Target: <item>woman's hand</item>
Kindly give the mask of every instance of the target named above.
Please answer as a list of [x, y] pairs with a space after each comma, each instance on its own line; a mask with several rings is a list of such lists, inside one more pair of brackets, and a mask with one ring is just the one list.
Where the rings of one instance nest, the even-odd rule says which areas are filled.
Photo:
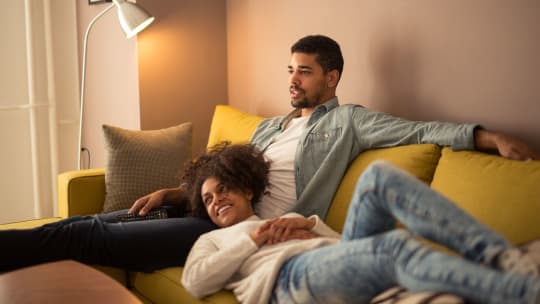
[[311, 220], [303, 217], [286, 217], [284, 218], [278, 218], [269, 220], [262, 224], [254, 231], [250, 233], [250, 236], [257, 245], [259, 247], [266, 244], [274, 244], [294, 239], [309, 239], [319, 236], [309, 231], [315, 226], [315, 220]]
[[266, 243], [268, 239], [269, 234], [268, 233], [268, 227], [267, 227], [264, 222], [263, 224], [259, 226], [256, 230], [250, 233], [250, 236], [259, 248], [260, 247]]
[[137, 213], [141, 216], [145, 215], [152, 209], [158, 207], [162, 205], [164, 201], [171, 203], [180, 202], [183, 196], [183, 191], [181, 187], [175, 188], [170, 188], [158, 190], [142, 197], [136, 200], [128, 212], [128, 213], [133, 214]]

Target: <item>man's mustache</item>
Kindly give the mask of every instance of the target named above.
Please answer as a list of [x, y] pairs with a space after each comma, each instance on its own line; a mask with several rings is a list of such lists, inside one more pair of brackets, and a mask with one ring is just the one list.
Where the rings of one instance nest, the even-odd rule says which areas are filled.
[[293, 90], [301, 93], [305, 93], [305, 91], [297, 86], [295, 85], [291, 85], [290, 87], [290, 91], [294, 91]]

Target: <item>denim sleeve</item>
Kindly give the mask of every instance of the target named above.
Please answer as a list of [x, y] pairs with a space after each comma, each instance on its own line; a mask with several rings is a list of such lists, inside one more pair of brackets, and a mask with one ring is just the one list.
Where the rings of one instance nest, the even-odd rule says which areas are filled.
[[480, 125], [474, 124], [461, 124], [431, 121], [432, 122], [416, 121], [412, 121], [396, 117], [380, 112], [371, 111], [361, 107], [354, 107], [352, 115], [355, 133], [357, 139], [363, 149], [379, 148], [411, 144], [422, 144], [426, 143], [435, 144], [443, 146], [451, 146], [453, 150], [474, 150], [474, 129]]

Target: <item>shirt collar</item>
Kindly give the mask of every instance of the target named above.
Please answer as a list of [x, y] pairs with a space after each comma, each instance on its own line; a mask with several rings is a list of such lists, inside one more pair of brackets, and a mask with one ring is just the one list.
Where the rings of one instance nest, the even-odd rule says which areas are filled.
[[[316, 106], [308, 122], [308, 126], [314, 122], [339, 105], [338, 97], [336, 96], [322, 104]], [[297, 108], [293, 110], [280, 121], [279, 127], [282, 131], [293, 118], [300, 117], [301, 113], [301, 108]]]

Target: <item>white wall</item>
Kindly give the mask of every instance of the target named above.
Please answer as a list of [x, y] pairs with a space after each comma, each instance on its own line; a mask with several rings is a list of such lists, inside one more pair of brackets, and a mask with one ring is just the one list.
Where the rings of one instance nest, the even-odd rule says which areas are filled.
[[140, 81], [141, 129], [157, 129], [189, 121], [193, 123], [193, 153], [197, 155], [206, 148], [212, 115], [216, 104], [227, 104], [227, 77], [226, 2], [222, 0], [159, 0], [141, 0], [137, 2], [152, 13], [156, 19], [154, 23], [138, 37]]
[[4, 42], [0, 51], [0, 141], [2, 145], [0, 152], [0, 192], [2, 196], [0, 203], [0, 222], [9, 222], [56, 215], [56, 178], [59, 170], [75, 169], [76, 158], [77, 94], [77, 82], [78, 74], [77, 63], [75, 23], [75, 6], [73, 2], [65, 0], [26, 1], [14, 0], [0, 1], [0, 40]]

